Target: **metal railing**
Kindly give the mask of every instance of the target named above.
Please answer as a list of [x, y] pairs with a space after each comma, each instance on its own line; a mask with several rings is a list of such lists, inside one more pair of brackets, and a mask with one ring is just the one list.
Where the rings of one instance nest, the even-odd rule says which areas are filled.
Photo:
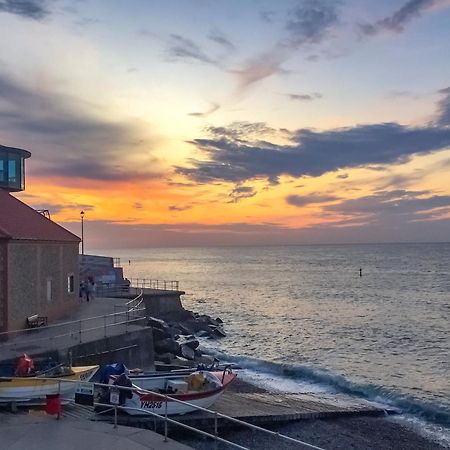
[[156, 289], [174, 291], [179, 291], [179, 281], [171, 280], [146, 279], [136, 278], [131, 278], [129, 279], [131, 287], [143, 288]]
[[[140, 392], [151, 394], [164, 399], [164, 414], [159, 414], [154, 412], [132, 407], [108, 404], [94, 401], [92, 405], [109, 408], [101, 413], [114, 411], [114, 428], [118, 428], [118, 411], [123, 411], [132, 410], [139, 411], [157, 418], [164, 420], [164, 442], [168, 441], [168, 424], [170, 423], [200, 434], [206, 437], [213, 439], [216, 445], [220, 442], [238, 449], [246, 450], [250, 450], [250, 447], [245, 447], [228, 440], [219, 437], [218, 432], [218, 418], [220, 417], [255, 431], [262, 432], [289, 442], [298, 444], [304, 447], [316, 450], [325, 450], [322, 448], [277, 432], [272, 431], [215, 411], [192, 404], [192, 403], [177, 399], [169, 395], [139, 388]], [[188, 425], [168, 417], [168, 400], [192, 407], [194, 409], [208, 413], [213, 414], [214, 418], [214, 434], [210, 433]], [[58, 378], [44, 377], [39, 377], [40, 380], [58, 381], [58, 391], [54, 394], [60, 394], [61, 390], [61, 383], [78, 383], [78, 380], [71, 380]], [[130, 391], [135, 391], [136, 387], [129, 387], [93, 382], [93, 386], [108, 388], [114, 387], [116, 389]], [[0, 377], [0, 380], [5, 379], [11, 380], [18, 379], [24, 379], [19, 377]], [[74, 403], [73, 399], [64, 399]], [[60, 412], [58, 412], [58, 420], [60, 416]]]
[[[137, 323], [146, 319], [145, 314], [139, 314], [146, 311], [142, 306], [143, 292], [141, 289], [139, 294], [134, 298], [123, 305], [124, 309], [123, 311], [76, 320], [50, 325], [40, 328], [26, 328], [0, 333], [0, 337], [14, 337], [14, 340], [2, 342], [2, 347], [13, 346], [35, 345], [40, 342], [49, 341], [51, 345], [57, 345], [61, 346], [63, 338], [67, 338], [67, 343], [73, 345], [73, 341], [77, 340], [79, 344], [86, 340], [87, 333], [98, 334], [98, 330], [103, 329], [103, 337], [109, 337], [108, 331], [114, 327], [123, 326], [127, 333], [129, 323]], [[43, 334], [57, 329], [61, 330], [61, 334], [53, 334], [46, 336], [37, 336], [33, 334], [33, 338], [29, 340], [26, 339], [26, 335], [41, 330]], [[93, 326], [85, 325], [91, 321], [95, 321]], [[115, 309], [121, 305], [114, 305]]]
[[116, 313], [117, 310], [124, 310], [122, 313], [126, 315], [127, 321], [136, 319], [137, 318], [142, 318], [139, 312], [145, 311], [145, 306], [143, 306], [144, 300], [143, 295], [143, 291], [141, 288], [140, 294], [123, 305], [114, 305], [114, 312], [118, 315], [121, 313]]
[[118, 297], [130, 295], [138, 289], [151, 289], [169, 291], [179, 291], [179, 281], [134, 278], [130, 278], [127, 283], [112, 283], [96, 284], [95, 289], [95, 293], [100, 296]]

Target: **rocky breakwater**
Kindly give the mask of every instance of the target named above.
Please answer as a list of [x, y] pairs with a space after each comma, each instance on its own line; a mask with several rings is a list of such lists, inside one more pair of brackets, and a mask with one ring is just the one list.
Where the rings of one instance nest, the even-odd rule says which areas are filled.
[[162, 369], [185, 368], [195, 367], [201, 364], [208, 366], [214, 364], [214, 358], [203, 353], [199, 348], [199, 344], [198, 337], [205, 337], [211, 339], [218, 339], [226, 336], [223, 327], [223, 321], [219, 318], [214, 319], [208, 315], [195, 313], [186, 310], [182, 310], [175, 313], [173, 312], [164, 317], [150, 317], [147, 325], [152, 327], [155, 357], [155, 366]]

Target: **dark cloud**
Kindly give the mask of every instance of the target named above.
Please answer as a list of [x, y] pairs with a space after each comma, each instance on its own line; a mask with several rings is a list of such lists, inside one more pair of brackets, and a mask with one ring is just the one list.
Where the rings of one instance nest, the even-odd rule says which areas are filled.
[[447, 1], [445, 0], [409, 0], [399, 9], [389, 16], [373, 24], [360, 24], [360, 30], [364, 36], [373, 36], [384, 31], [399, 33], [403, 31], [405, 26], [414, 18], [419, 17], [423, 12], [436, 5], [443, 4]]
[[47, 1], [43, 0], [0, 0], [0, 12], [9, 13], [32, 19], [37, 20], [41, 20], [48, 16], [50, 12], [47, 7]]
[[[242, 121], [240, 122], [233, 122], [227, 127], [210, 126], [205, 128], [205, 131], [216, 139], [230, 139], [230, 140], [246, 142], [249, 140], [260, 141], [265, 138], [279, 133], [286, 138], [290, 138], [293, 134], [289, 131], [285, 129], [277, 130], [271, 127], [267, 126], [267, 124], [263, 122], [250, 122]], [[269, 147], [271, 144], [267, 142], [266, 143]]]
[[241, 69], [232, 71], [238, 76], [240, 91], [248, 87], [273, 75], [286, 73], [282, 66], [299, 48], [305, 45], [319, 44], [329, 36], [329, 33], [338, 22], [338, 4], [322, 0], [308, 0], [298, 4], [295, 8], [289, 11], [285, 26], [286, 36], [271, 49], [255, 57], [248, 60]]
[[94, 210], [95, 208], [93, 205], [76, 203], [63, 203], [65, 204], [58, 203], [46, 202], [44, 203], [36, 196], [28, 194], [25, 192], [21, 192], [18, 196], [20, 199], [28, 204], [34, 209], [40, 211], [44, 210], [48, 210], [51, 216], [59, 213], [65, 211], [75, 211], [74, 214], [78, 219], [80, 218], [79, 213], [80, 211], [89, 212]]
[[450, 87], [448, 87], [437, 91], [444, 96], [439, 102], [438, 107], [438, 117], [436, 123], [440, 126], [446, 126], [450, 125]]
[[229, 197], [232, 199], [228, 202], [231, 203], [237, 203], [243, 199], [248, 198], [254, 197], [257, 193], [253, 187], [247, 186], [237, 186], [230, 192]]
[[212, 114], [219, 109], [220, 109], [220, 105], [216, 103], [213, 103], [209, 109], [207, 111], [203, 112], [192, 112], [187, 114], [194, 117], [206, 117]]
[[[301, 129], [292, 134], [292, 145], [278, 145], [265, 141], [252, 140], [244, 136], [243, 129], [238, 127], [215, 128], [211, 138], [196, 139], [192, 142], [207, 155], [207, 160], [190, 159], [191, 168], [177, 168], [178, 172], [198, 181], [207, 182], [221, 180], [239, 183], [254, 178], [266, 178], [274, 181], [283, 174], [295, 177], [308, 176], [317, 176], [343, 168], [405, 162], [414, 154], [426, 154], [450, 146], [450, 128], [442, 127], [408, 127], [393, 122], [371, 125], [362, 125], [319, 132], [308, 129]], [[252, 130], [251, 124], [247, 124], [244, 129]], [[264, 124], [259, 124], [257, 128], [264, 129]]]
[[227, 51], [232, 52], [236, 50], [236, 47], [224, 34], [217, 30], [213, 31], [209, 34], [208, 39], [218, 44], [227, 50]]
[[169, 51], [169, 55], [174, 58], [189, 60], [200, 61], [207, 64], [217, 65], [217, 61], [211, 58], [194, 42], [192, 40], [176, 34], [170, 34], [171, 41]]
[[137, 209], [141, 209], [143, 208], [143, 204], [139, 202], [134, 202], [133, 204], [133, 208]]
[[171, 205], [167, 208], [171, 211], [183, 211], [187, 210], [192, 209], [193, 205], [178, 206], [174, 205]]
[[340, 198], [332, 195], [320, 194], [313, 193], [302, 196], [296, 195], [290, 195], [286, 198], [286, 202], [291, 205], [295, 206], [300, 207], [306, 206], [312, 204], [318, 204], [325, 203], [338, 200]]
[[315, 100], [322, 98], [322, 95], [319, 93], [314, 93], [310, 94], [286, 94], [291, 100], [300, 101], [307, 101], [307, 102]]
[[[98, 117], [93, 117], [86, 106], [66, 97], [37, 89], [33, 89], [23, 86], [0, 74], [0, 131], [5, 139], [30, 150], [34, 154], [29, 164], [29, 173], [33, 175], [58, 176], [108, 180], [113, 179], [131, 180], [137, 176], [135, 170], [131, 171], [124, 160], [124, 154], [132, 151], [137, 155], [148, 155], [148, 141], [140, 136], [147, 134], [134, 123], [119, 123], [109, 122]], [[140, 170], [142, 177], [154, 176], [151, 171]], [[145, 156], [149, 163], [148, 167], [157, 166], [150, 156]]]
[[321, 42], [327, 35], [330, 30], [338, 23], [337, 2], [310, 0], [301, 3], [294, 9], [290, 12], [290, 16], [287, 22], [286, 27], [289, 33], [289, 45], [297, 48], [302, 45]]
[[444, 209], [447, 213], [450, 209], [450, 196], [430, 195], [430, 192], [422, 191], [395, 190], [377, 192], [372, 195], [343, 201], [338, 204], [325, 206], [322, 210], [326, 211], [360, 218], [362, 217], [369, 218], [372, 223], [387, 223], [393, 219], [397, 220], [408, 221], [430, 219], [434, 218], [436, 209]]

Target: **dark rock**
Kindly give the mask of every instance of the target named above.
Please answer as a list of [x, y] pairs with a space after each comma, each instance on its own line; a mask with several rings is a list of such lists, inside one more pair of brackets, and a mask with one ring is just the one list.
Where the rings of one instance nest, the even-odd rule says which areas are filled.
[[155, 352], [160, 353], [170, 353], [179, 354], [180, 350], [180, 345], [178, 342], [171, 338], [166, 338], [161, 340], [154, 343], [154, 346]]
[[222, 327], [218, 326], [211, 325], [209, 326], [212, 333], [212, 336], [217, 337], [226, 337], [226, 334]]
[[197, 334], [198, 337], [209, 337], [212, 333], [212, 331], [210, 330], [200, 330]]
[[218, 317], [214, 320], [220, 324], [223, 324], [224, 323], [222, 319], [219, 317]]
[[199, 345], [199, 341], [195, 338], [196, 337], [191, 335], [189, 336], [184, 336], [178, 341], [180, 345], [186, 345], [193, 349], [194, 351]]
[[173, 338], [172, 337], [171, 333], [167, 330], [154, 327], [152, 327], [152, 329], [153, 341], [156, 342], [164, 339], [171, 338]]
[[171, 364], [175, 357], [175, 355], [171, 353], [165, 353], [161, 354], [155, 354], [155, 360], [167, 364]]
[[194, 338], [190, 338], [183, 343], [188, 346], [194, 350], [199, 347], [199, 342], [198, 340]]
[[189, 360], [194, 360], [195, 358], [195, 353], [193, 349], [187, 345], [185, 344], [181, 344], [180, 347], [180, 355], [185, 358]]
[[196, 322], [194, 321], [188, 321], [184, 322], [180, 322], [178, 325], [180, 329], [183, 333], [181, 333], [185, 335], [189, 335], [196, 334], [194, 333], [199, 330], [197, 330]]
[[177, 322], [189, 320], [193, 319], [193, 312], [182, 309], [184, 310], [173, 311], [172, 312], [161, 315], [161, 318], [164, 319], [169, 322], [171, 321], [173, 322]]
[[173, 337], [178, 336], [185, 333], [178, 325], [178, 324], [175, 325], [170, 327], [170, 330], [169, 330], [172, 336]]

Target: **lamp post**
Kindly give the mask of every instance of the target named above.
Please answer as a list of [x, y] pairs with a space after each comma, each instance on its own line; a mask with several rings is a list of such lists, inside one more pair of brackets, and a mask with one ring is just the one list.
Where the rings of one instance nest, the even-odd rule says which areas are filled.
[[81, 222], [81, 254], [84, 255], [84, 213], [85, 215], [84, 211], [82, 211], [80, 212]]

